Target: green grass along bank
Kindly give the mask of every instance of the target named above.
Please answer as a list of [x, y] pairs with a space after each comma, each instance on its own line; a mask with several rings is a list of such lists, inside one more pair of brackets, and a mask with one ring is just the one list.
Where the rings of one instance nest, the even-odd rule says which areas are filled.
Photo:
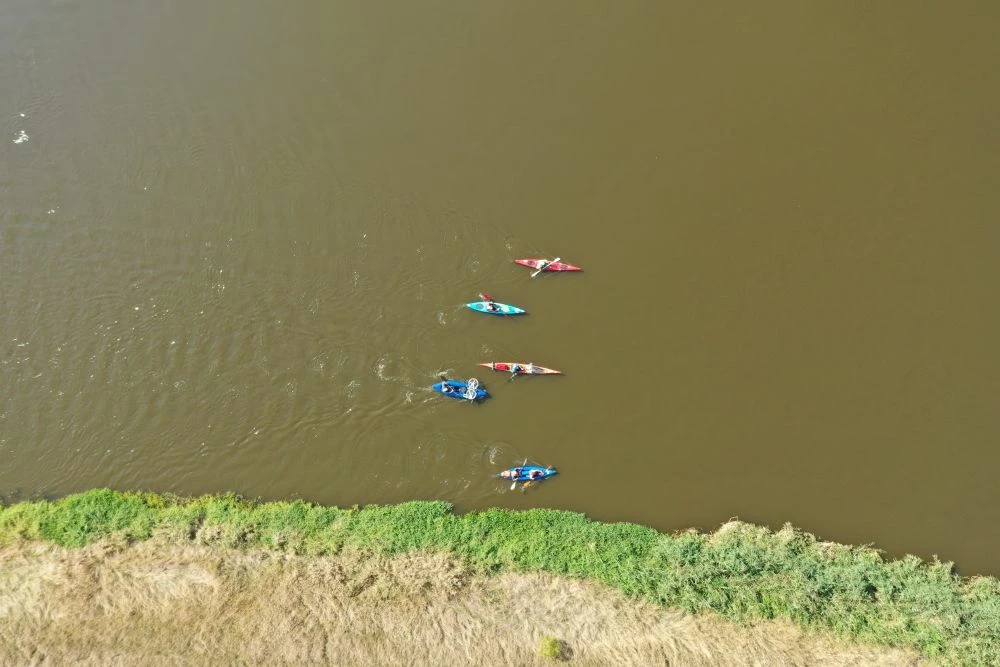
[[690, 531], [667, 535], [636, 524], [595, 522], [578, 513], [544, 509], [517, 511], [494, 509], [457, 516], [446, 502], [419, 502], [345, 509], [312, 505], [303, 501], [256, 503], [231, 495], [190, 498], [99, 489], [53, 501], [24, 502], [0, 508], [0, 546], [22, 540], [47, 540], [70, 548], [108, 539], [135, 541], [166, 533], [181, 541], [198, 538], [229, 547], [260, 547], [306, 555], [334, 554], [346, 549], [396, 554], [412, 550], [446, 550], [459, 556], [481, 572], [540, 571], [595, 580], [663, 606], [695, 613], [710, 611], [735, 622], [785, 618], [806, 629], [826, 629], [861, 642], [916, 649], [925, 656], [961, 664], [1000, 664], [1000, 581], [991, 577], [958, 578], [949, 563], [926, 563], [913, 556], [887, 561], [874, 549], [822, 542], [789, 526], [777, 532], [734, 521], [709, 535]]

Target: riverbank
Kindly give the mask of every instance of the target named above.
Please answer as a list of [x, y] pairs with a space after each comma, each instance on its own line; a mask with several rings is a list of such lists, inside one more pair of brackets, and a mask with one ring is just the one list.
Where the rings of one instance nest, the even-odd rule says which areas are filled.
[[264, 660], [272, 650], [278, 660], [342, 662], [356, 653], [358, 662], [392, 662], [418, 655], [430, 662], [452, 662], [459, 656], [518, 664], [537, 659], [543, 637], [553, 637], [574, 662], [692, 662], [744, 664], [755, 661], [812, 664], [846, 650], [844, 662], [911, 664], [920, 656], [967, 664], [1000, 663], [1000, 585], [994, 578], [956, 578], [947, 563], [922, 563], [914, 557], [885, 562], [874, 550], [826, 543], [788, 527], [776, 533], [733, 521], [712, 534], [688, 532], [667, 536], [637, 525], [595, 523], [578, 514], [549, 510], [516, 511], [492, 510], [458, 516], [443, 502], [417, 502], [388, 507], [338, 509], [293, 502], [254, 504], [233, 496], [186, 498], [96, 490], [58, 500], [17, 504], [0, 510], [0, 612], [15, 631], [3, 644], [4, 661], [81, 659], [133, 661], [142, 656], [184, 655], [193, 660], [228, 654], [235, 660]]

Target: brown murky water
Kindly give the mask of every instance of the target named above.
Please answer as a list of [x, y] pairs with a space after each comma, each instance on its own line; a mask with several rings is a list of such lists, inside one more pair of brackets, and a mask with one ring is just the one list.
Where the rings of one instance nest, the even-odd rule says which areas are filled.
[[[1000, 261], [999, 3], [764, 3], [478, 3], [48, 2], [13, 0], [0, 9], [0, 83], [4, 140], [0, 146], [0, 488], [6, 499], [63, 494], [96, 486], [196, 493], [232, 490], [255, 496], [347, 504], [443, 497], [461, 508], [553, 506], [670, 529], [715, 526], [732, 516], [777, 526], [788, 520], [825, 538], [956, 560], [964, 571], [1000, 572], [1000, 507], [994, 482], [1000, 459]], [[526, 494], [511, 493], [489, 475], [526, 457], [561, 468], [560, 478]], [[448, 400], [427, 390], [440, 369], [481, 379], [494, 397], [479, 407]], [[508, 380], [474, 364], [513, 358], [561, 368], [565, 377]], [[586, 268], [584, 274], [529, 277], [511, 258], [556, 255]], [[481, 290], [531, 311], [521, 319], [488, 318], [461, 307]]]

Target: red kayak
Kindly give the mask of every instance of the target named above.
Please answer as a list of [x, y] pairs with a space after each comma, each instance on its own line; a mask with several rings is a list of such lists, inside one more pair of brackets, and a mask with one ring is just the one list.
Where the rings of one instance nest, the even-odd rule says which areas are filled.
[[518, 367], [516, 375], [533, 375], [562, 374], [562, 372], [557, 370], [527, 363], [519, 362], [486, 362], [478, 364], [495, 371], [511, 373], [514, 365]]
[[544, 266], [544, 271], [581, 271], [583, 268], [558, 261], [547, 263], [550, 260], [535, 258], [527, 258], [525, 259], [514, 259], [515, 263], [537, 270], [539, 266]]

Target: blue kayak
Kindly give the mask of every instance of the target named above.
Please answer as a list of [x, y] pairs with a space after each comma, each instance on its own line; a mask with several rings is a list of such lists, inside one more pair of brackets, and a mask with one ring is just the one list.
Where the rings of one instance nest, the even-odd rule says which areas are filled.
[[[446, 396], [458, 399], [469, 400], [467, 395], [468, 383], [463, 381], [447, 380], [431, 386], [434, 390]], [[488, 397], [487, 391], [481, 387], [476, 387], [475, 397], [470, 400], [480, 400]], [[446, 386], [450, 389], [446, 391]]]
[[[480, 301], [465, 304], [467, 307], [478, 312], [495, 315], [515, 315], [526, 314], [525, 310], [512, 305], [494, 302]], [[496, 310], [490, 310], [488, 306], [492, 303]]]
[[[551, 467], [544, 467], [532, 465], [526, 465], [509, 469], [495, 475], [500, 478], [515, 482], [519, 482], [540, 481], [554, 475], [559, 474], [557, 470]], [[531, 476], [534, 471], [535, 476]]]

